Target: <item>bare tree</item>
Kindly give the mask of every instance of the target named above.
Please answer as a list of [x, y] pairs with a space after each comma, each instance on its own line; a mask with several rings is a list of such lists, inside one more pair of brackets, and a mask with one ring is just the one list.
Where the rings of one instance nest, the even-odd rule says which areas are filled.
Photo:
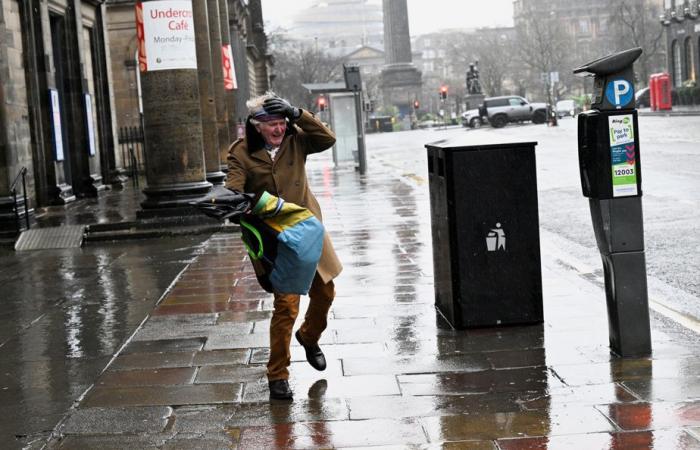
[[268, 34], [269, 46], [274, 62], [274, 79], [273, 88], [277, 94], [288, 99], [293, 103], [303, 108], [313, 109], [315, 96], [301, 85], [312, 83], [323, 83], [342, 80], [342, 59], [331, 56], [318, 49], [317, 46], [297, 41], [288, 40], [279, 31]]
[[[533, 87], [539, 86], [543, 97], [551, 104], [553, 99], [552, 81], [549, 75], [553, 72], [563, 73], [570, 72], [571, 65], [568, 59], [573, 47], [572, 40], [554, 11], [546, 8], [536, 9], [529, 5], [527, 5], [515, 25], [516, 31], [516, 47], [519, 61], [522, 66], [529, 71], [529, 80], [525, 83]], [[523, 71], [523, 79], [526, 71]]]
[[514, 43], [506, 34], [484, 30], [479, 34], [478, 41], [478, 51], [477, 49], [481, 82], [483, 88], [485, 92], [492, 96], [496, 96], [503, 95], [503, 89], [506, 78], [514, 79], [516, 74], [513, 69], [512, 58], [514, 51]]
[[613, 42], [618, 50], [636, 47], [641, 47], [644, 51], [638, 61], [637, 67], [639, 68], [638, 75], [642, 83], [647, 84], [650, 73], [663, 67], [663, 59], [665, 47], [663, 36], [664, 30], [658, 19], [660, 12], [658, 3], [646, 0], [610, 0], [609, 6], [611, 13], [609, 29], [613, 30]]
[[484, 93], [491, 96], [502, 95], [505, 81], [513, 76], [511, 60], [513, 52], [512, 43], [508, 36], [495, 30], [484, 29], [473, 33], [457, 33], [451, 36], [446, 45], [453, 72], [460, 74], [459, 86], [464, 85], [466, 73], [470, 64], [478, 61], [478, 66], [480, 73], [480, 80]]

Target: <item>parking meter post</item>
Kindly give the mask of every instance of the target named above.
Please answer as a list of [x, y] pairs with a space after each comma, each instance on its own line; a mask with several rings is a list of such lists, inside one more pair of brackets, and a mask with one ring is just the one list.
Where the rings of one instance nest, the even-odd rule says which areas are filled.
[[355, 91], [354, 93], [356, 113], [357, 142], [358, 147], [359, 169], [359, 173], [363, 176], [366, 172], [366, 155], [364, 139], [364, 130], [362, 117], [361, 98], [361, 92]]
[[588, 197], [595, 237], [603, 263], [611, 351], [622, 357], [647, 356], [651, 354], [651, 344], [644, 245], [638, 120], [635, 105], [632, 64], [643, 52], [639, 47], [601, 58], [574, 70], [575, 74], [595, 77], [591, 109], [580, 114], [578, 119], [579, 165], [583, 195]]

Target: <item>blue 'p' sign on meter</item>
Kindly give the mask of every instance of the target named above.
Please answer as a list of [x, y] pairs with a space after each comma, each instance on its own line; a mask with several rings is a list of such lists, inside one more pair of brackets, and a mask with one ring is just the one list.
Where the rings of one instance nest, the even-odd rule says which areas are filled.
[[616, 78], [608, 82], [605, 94], [609, 103], [613, 105], [618, 109], [619, 109], [631, 102], [634, 94], [632, 84], [624, 78]]

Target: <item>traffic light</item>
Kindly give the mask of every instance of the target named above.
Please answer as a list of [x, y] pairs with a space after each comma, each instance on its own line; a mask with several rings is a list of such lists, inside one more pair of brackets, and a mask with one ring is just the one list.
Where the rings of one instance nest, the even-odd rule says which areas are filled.
[[447, 94], [448, 90], [447, 86], [441, 86], [440, 91], [440, 99], [445, 100], [447, 99]]
[[325, 97], [321, 96], [318, 99], [318, 108], [320, 112], [325, 111], [326, 107], [326, 101]]
[[420, 104], [418, 100], [416, 100], [413, 102], [413, 106], [414, 110], [418, 110], [420, 108]]

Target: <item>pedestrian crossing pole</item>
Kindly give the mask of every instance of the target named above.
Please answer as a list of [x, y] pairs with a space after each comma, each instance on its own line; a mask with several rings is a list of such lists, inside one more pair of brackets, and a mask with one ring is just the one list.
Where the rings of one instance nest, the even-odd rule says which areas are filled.
[[344, 72], [346, 88], [352, 91], [354, 96], [355, 104], [357, 139], [359, 167], [359, 171], [362, 176], [366, 173], [366, 154], [364, 132], [362, 113], [362, 87], [361, 76], [359, 66], [353, 65], [352, 66], [344, 65]]

